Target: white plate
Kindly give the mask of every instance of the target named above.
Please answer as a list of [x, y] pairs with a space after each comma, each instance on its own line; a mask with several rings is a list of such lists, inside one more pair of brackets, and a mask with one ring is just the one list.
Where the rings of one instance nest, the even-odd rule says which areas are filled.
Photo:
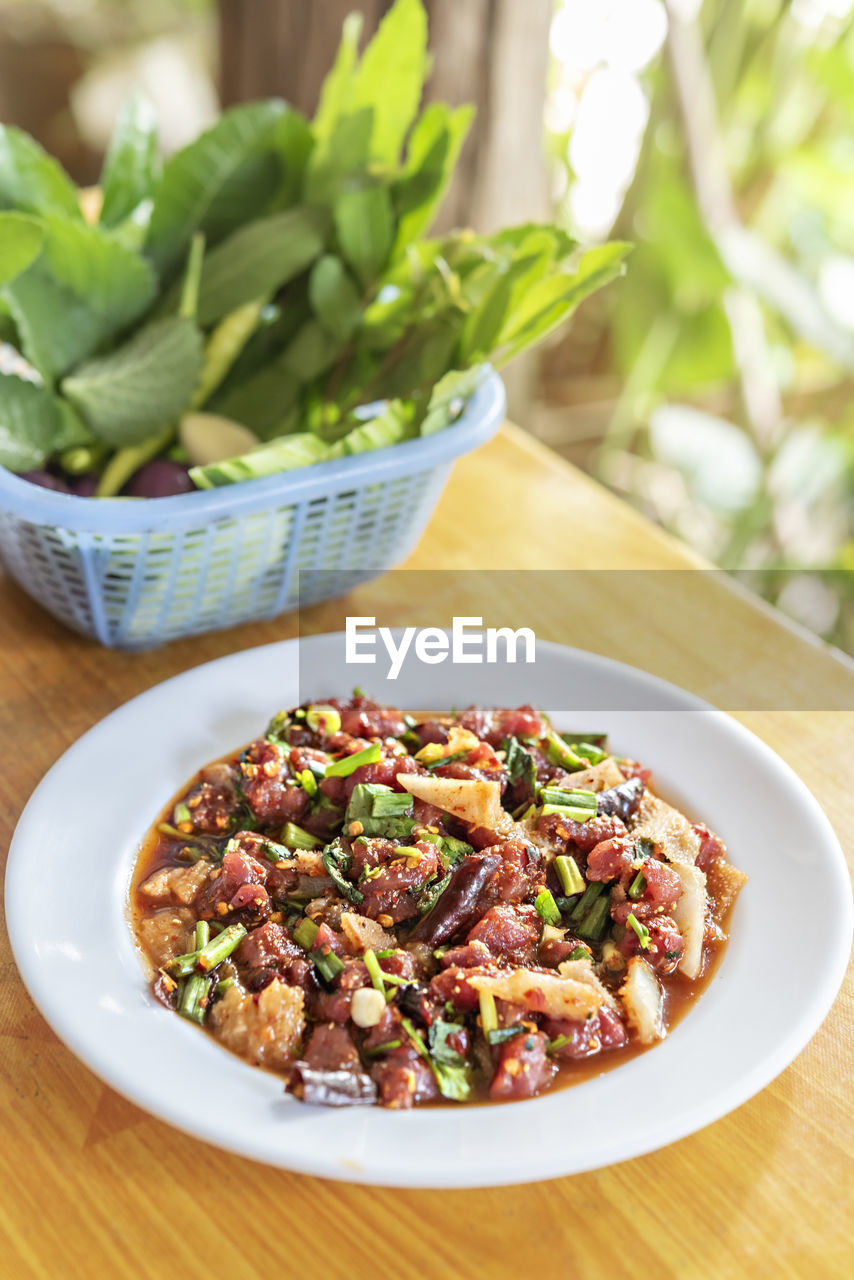
[[[735, 722], [683, 692], [631, 668], [580, 651], [540, 643], [533, 668], [433, 667], [399, 678], [398, 705], [438, 708], [489, 700], [505, 706], [530, 701], [553, 710], [558, 727], [609, 730], [616, 748], [653, 766], [656, 784], [727, 840], [733, 861], [752, 877], [734, 911], [731, 942], [706, 993], [662, 1045], [598, 1077], [529, 1101], [496, 1107], [430, 1109], [399, 1113], [374, 1108], [315, 1110], [284, 1095], [281, 1078], [250, 1067], [153, 1001], [125, 918], [128, 886], [139, 841], [162, 806], [198, 767], [261, 732], [272, 711], [297, 702], [297, 641], [240, 652], [189, 671], [128, 702], [84, 735], [51, 769], [26, 806], [13, 839], [6, 880], [7, 921], [15, 958], [32, 997], [59, 1036], [104, 1081], [149, 1112], [213, 1144], [273, 1165], [331, 1178], [404, 1186], [449, 1187], [497, 1185], [559, 1176], [608, 1165], [661, 1147], [723, 1116], [773, 1080], [807, 1043], [827, 1014], [845, 971], [853, 929], [850, 890], [842, 852], [824, 813], [799, 779], [770, 749]], [[325, 684], [341, 639], [324, 635], [300, 643], [304, 690], [310, 673], [315, 697], [348, 692]], [[572, 724], [565, 708], [599, 706], [634, 708], [604, 712], [595, 723]], [[786, 965], [784, 947], [797, 938], [797, 962]], [[802, 913], [804, 900], [821, 904], [820, 916]]]

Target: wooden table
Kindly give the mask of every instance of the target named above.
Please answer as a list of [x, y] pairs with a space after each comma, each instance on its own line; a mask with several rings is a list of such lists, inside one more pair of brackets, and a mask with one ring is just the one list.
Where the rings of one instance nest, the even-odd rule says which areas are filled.
[[[847, 1277], [854, 1273], [851, 1231], [854, 1133], [850, 1043], [851, 979], [815, 1040], [771, 1087], [730, 1116], [667, 1149], [600, 1172], [516, 1188], [463, 1192], [411, 1192], [347, 1186], [292, 1175], [229, 1156], [171, 1130], [107, 1089], [58, 1042], [23, 990], [2, 932], [0, 958], [0, 1277], [163, 1277], [283, 1275], [352, 1277], [606, 1277]], [[529, 575], [502, 579], [502, 591], [540, 634], [624, 657], [742, 711], [739, 716], [798, 770], [825, 807], [849, 855], [854, 718], [854, 684], [852, 666], [784, 624], [775, 614], [707, 574], [691, 554], [518, 430], [508, 427], [488, 446], [459, 465], [409, 569], [503, 569], [694, 570], [682, 580], [665, 574], [644, 583], [678, 582], [690, 621], [679, 632], [664, 601], [661, 628], [635, 627], [626, 611], [640, 578], [626, 573], [603, 578], [578, 578], [564, 591]], [[294, 616], [133, 656], [107, 652], [63, 629], [0, 575], [0, 849], [4, 854], [23, 803], [46, 769], [87, 728], [126, 699], [168, 676], [229, 651], [296, 634]], [[341, 625], [345, 612], [414, 617], [413, 582], [404, 576], [363, 587], [349, 599], [307, 611], [302, 626], [313, 631]], [[485, 613], [496, 604], [484, 587]]]

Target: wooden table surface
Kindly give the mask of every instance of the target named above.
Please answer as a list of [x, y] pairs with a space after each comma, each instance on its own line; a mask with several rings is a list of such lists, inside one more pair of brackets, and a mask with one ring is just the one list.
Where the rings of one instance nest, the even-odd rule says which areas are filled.
[[[281, 1276], [354, 1277], [608, 1277], [847, 1277], [853, 1274], [851, 976], [823, 1027], [793, 1065], [759, 1096], [702, 1132], [648, 1156], [594, 1173], [521, 1187], [462, 1192], [416, 1192], [349, 1186], [293, 1175], [225, 1155], [154, 1120], [101, 1084], [57, 1039], [34, 1008], [18, 977], [3, 930], [0, 940], [0, 1276], [158, 1278]], [[729, 706], [801, 774], [825, 808], [851, 861], [851, 762], [854, 757], [854, 668], [707, 572], [692, 555], [518, 430], [507, 426], [491, 444], [460, 463], [409, 569], [503, 570], [501, 580], [482, 573], [431, 581], [440, 597], [425, 609], [421, 578], [392, 574], [340, 601], [304, 612], [304, 631], [341, 627], [345, 612], [446, 623], [436, 610], [466, 612], [480, 591], [485, 615], [496, 610], [543, 635], [628, 659]], [[226, 652], [297, 634], [293, 616], [132, 656], [108, 652], [60, 627], [0, 574], [0, 852], [4, 858], [17, 817], [41, 775], [80, 734], [125, 700], [164, 678]], [[660, 625], [632, 625], [639, 583], [645, 598], [661, 588]], [[564, 578], [507, 570], [633, 570]], [[673, 589], [684, 603], [680, 626], [671, 607]], [[637, 575], [652, 570], [692, 570], [690, 574]]]

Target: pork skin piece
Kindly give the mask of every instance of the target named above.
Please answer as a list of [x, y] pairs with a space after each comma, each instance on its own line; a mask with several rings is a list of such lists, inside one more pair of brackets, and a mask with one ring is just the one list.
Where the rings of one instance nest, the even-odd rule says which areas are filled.
[[231, 987], [212, 1005], [209, 1021], [214, 1034], [232, 1051], [258, 1065], [281, 1071], [288, 1069], [296, 1055], [305, 1026], [303, 991], [299, 988], [289, 986], [275, 977], [256, 997], [236, 985]]
[[670, 913], [684, 941], [684, 951], [677, 967], [689, 979], [698, 978], [702, 964], [707, 902], [705, 874], [695, 866], [674, 862], [673, 869], [679, 876], [683, 891]]
[[139, 938], [143, 946], [147, 957], [155, 969], [164, 967], [175, 957], [191, 951], [195, 925], [195, 918], [192, 912], [187, 908], [166, 907], [156, 911], [140, 921], [138, 929]]
[[638, 955], [629, 961], [624, 981], [618, 992], [629, 1023], [636, 1033], [641, 1043], [650, 1044], [664, 1037], [663, 996], [661, 985], [648, 963]]
[[534, 1012], [545, 1013], [552, 1017], [581, 1020], [596, 1012], [604, 1001], [599, 991], [586, 981], [533, 970], [520, 969], [512, 971], [499, 971], [492, 974], [473, 974], [467, 978], [469, 985], [479, 992], [490, 992], [494, 997]]
[[681, 812], [647, 790], [629, 824], [630, 833], [636, 838], [646, 837], [659, 846], [661, 856], [670, 862], [693, 866], [700, 851], [700, 839], [692, 824]]
[[213, 864], [204, 858], [194, 864], [184, 867], [167, 867], [161, 868], [146, 879], [139, 887], [139, 893], [144, 897], [154, 902], [172, 902], [186, 906], [192, 903], [207, 880]]

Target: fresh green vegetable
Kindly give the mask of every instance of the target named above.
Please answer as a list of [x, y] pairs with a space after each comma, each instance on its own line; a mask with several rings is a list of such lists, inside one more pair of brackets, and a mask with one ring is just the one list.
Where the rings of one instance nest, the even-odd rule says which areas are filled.
[[551, 892], [547, 889], [543, 889], [538, 895], [535, 902], [535, 906], [538, 913], [546, 924], [557, 925], [561, 923], [561, 914]]
[[310, 950], [313, 945], [319, 929], [318, 925], [307, 917], [303, 917], [299, 922], [293, 931], [294, 942], [295, 941], [306, 950]]
[[579, 771], [588, 768], [588, 761], [579, 755], [565, 742], [563, 738], [550, 729], [546, 735], [546, 748], [548, 759], [568, 772]]
[[574, 906], [570, 914], [570, 921], [575, 924], [579, 923], [586, 915], [595, 903], [606, 891], [606, 886], [600, 882], [590, 882], [581, 897]]
[[565, 895], [570, 896], [583, 892], [585, 888], [585, 881], [572, 855], [560, 855], [555, 858], [554, 867]]
[[633, 912], [627, 916], [627, 923], [635, 933], [639, 941], [642, 950], [649, 950], [651, 943], [651, 939], [649, 931], [645, 925], [637, 920]]
[[378, 740], [362, 750], [330, 763], [326, 768], [325, 777], [348, 777], [361, 766], [376, 763], [381, 759], [381, 745]]
[[587, 947], [581, 946], [577, 946], [571, 951], [567, 957], [567, 960], [572, 961], [583, 959], [592, 961], [593, 957], [591, 952]]
[[204, 1022], [207, 999], [211, 986], [211, 980], [208, 976], [197, 973], [193, 973], [184, 979], [180, 989], [176, 1009], [180, 1015], [200, 1025]]
[[385, 994], [384, 974], [380, 966], [375, 952], [371, 948], [364, 950], [363, 959], [373, 986], [382, 993]]
[[533, 794], [536, 788], [537, 770], [534, 758], [523, 746], [516, 737], [511, 736], [504, 739], [502, 743], [502, 749], [505, 753], [505, 763], [509, 781], [512, 783], [523, 780]]
[[330, 982], [344, 969], [344, 965], [340, 958], [331, 951], [327, 954], [319, 951], [312, 950], [311, 957], [316, 969], [326, 981]]
[[609, 910], [610, 904], [609, 897], [607, 894], [598, 898], [577, 927], [579, 936], [591, 943], [599, 941], [603, 935], [609, 919]]
[[359, 890], [347, 879], [345, 873], [350, 869], [351, 857], [345, 852], [340, 838], [333, 841], [324, 848], [322, 859], [327, 873], [332, 879], [339, 891], [350, 901], [354, 903], [359, 903], [363, 901], [365, 895]]
[[641, 898], [646, 887], [646, 879], [642, 871], [638, 871], [631, 884], [628, 890], [628, 896], [632, 901], [637, 901]]
[[326, 704], [311, 704], [306, 711], [306, 724], [311, 731], [326, 736], [330, 736], [339, 732], [341, 728], [341, 717], [336, 708]]
[[[489, 363], [499, 367], [562, 322], [587, 295], [622, 273], [627, 246], [611, 243], [582, 253], [557, 227], [526, 225], [482, 237], [467, 230], [426, 239], [472, 121], [471, 108], [432, 103], [418, 111], [430, 63], [423, 0], [396, 0], [360, 57], [358, 16], [348, 18], [313, 121], [275, 99], [234, 107], [160, 167], [155, 113], [144, 97], [133, 95], [119, 114], [101, 178], [102, 202], [97, 225], [86, 225], [76, 189], [58, 165], [21, 131], [7, 126], [0, 133], [0, 307], [8, 318], [14, 345], [40, 375], [43, 386], [7, 374], [16, 387], [0, 390], [0, 464], [20, 472], [55, 461], [69, 442], [60, 427], [72, 406], [89, 441], [93, 436], [115, 455], [98, 495], [113, 496], [126, 484], [134, 447], [149, 461], [170, 449], [180, 418], [202, 408], [254, 431], [261, 443], [238, 457], [191, 469], [192, 480], [204, 490], [378, 449], [445, 429], [456, 420]], [[530, 766], [521, 755], [515, 764], [530, 781]], [[576, 739], [581, 753], [596, 735]]]
[[289, 849], [312, 850], [318, 848], [323, 842], [293, 822], [288, 822], [283, 829], [281, 835], [281, 840]]
[[479, 995], [479, 1005], [482, 1031], [485, 1037], [498, 1028], [497, 1013], [494, 996], [488, 991], [480, 990]]

